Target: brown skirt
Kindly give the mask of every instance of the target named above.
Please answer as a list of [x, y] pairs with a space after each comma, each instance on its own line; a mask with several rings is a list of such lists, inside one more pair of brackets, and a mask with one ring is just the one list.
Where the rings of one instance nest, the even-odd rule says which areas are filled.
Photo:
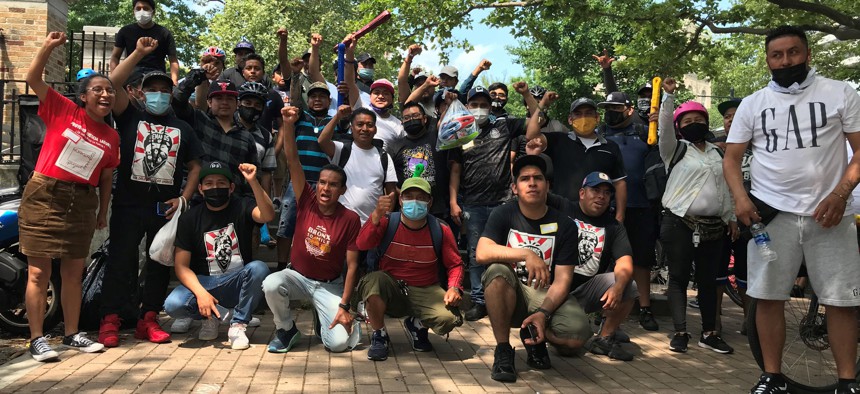
[[32, 257], [78, 259], [87, 258], [96, 224], [96, 213], [99, 203], [98, 195], [92, 185], [63, 181], [34, 172], [24, 190], [19, 211], [19, 242], [20, 250], [24, 255]]

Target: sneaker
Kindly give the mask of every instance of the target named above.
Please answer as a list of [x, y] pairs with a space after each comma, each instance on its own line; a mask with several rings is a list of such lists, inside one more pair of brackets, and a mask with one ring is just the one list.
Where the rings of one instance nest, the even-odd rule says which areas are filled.
[[37, 361], [41, 362], [58, 359], [59, 355], [56, 351], [51, 348], [44, 336], [41, 336], [30, 340], [28, 345], [31, 356]]
[[680, 333], [675, 333], [670, 342], [669, 348], [671, 351], [684, 353], [687, 352], [689, 339], [690, 339], [690, 334], [686, 332], [682, 333], [678, 332]]
[[706, 337], [703, 333], [698, 343], [698, 346], [703, 348], [712, 350], [715, 352], [723, 354], [729, 354], [733, 353], [734, 349], [725, 342], [719, 335], [715, 334], [711, 334]]
[[404, 326], [410, 336], [413, 350], [420, 352], [428, 352], [433, 351], [433, 347], [428, 338], [428, 328], [421, 326], [421, 323], [419, 319], [412, 317], [407, 317], [404, 321]]
[[515, 363], [515, 351], [509, 344], [505, 343], [503, 344], [498, 344], [495, 351], [491, 376], [493, 380], [504, 382], [516, 382], [517, 378]]
[[788, 387], [785, 381], [779, 376], [767, 373], [763, 373], [760, 378], [757, 384], [750, 389], [750, 394], [775, 394], [788, 393]]
[[659, 326], [654, 317], [650, 309], [642, 309], [640, 312], [639, 321], [642, 328], [648, 331], [655, 331], [659, 330]]
[[853, 394], [860, 393], [860, 385], [856, 382], [852, 382], [842, 387], [838, 386], [837, 387], [835, 391], [835, 394]]
[[621, 347], [620, 343], [616, 341], [611, 337], [595, 336], [588, 340], [585, 345], [587, 350], [594, 354], [601, 355], [605, 355], [612, 359], [624, 361], [632, 361], [634, 357], [633, 353], [628, 352]]
[[367, 359], [374, 361], [383, 361], [388, 358], [389, 348], [389, 343], [390, 341], [388, 335], [383, 333], [381, 329], [373, 332], [371, 336], [371, 343], [367, 355]]
[[260, 319], [256, 317], [252, 317], [247, 324], [247, 327], [251, 327], [253, 328], [258, 327], [262, 324], [261, 323]]
[[[231, 310], [227, 313], [226, 318], [222, 313], [221, 325], [231, 325], [232, 315], [233, 317], [233, 311]], [[247, 327], [260, 327], [261, 323], [260, 319], [252, 316], [252, 317], [247, 324]]]
[[63, 340], [64, 345], [78, 350], [85, 353], [92, 353], [102, 351], [105, 347], [103, 344], [93, 341], [86, 337], [86, 332], [79, 332], [70, 336], [65, 336]]
[[[629, 335], [622, 331], [622, 330], [619, 326], [611, 336], [613, 340], [619, 343], [630, 343], [630, 339]], [[596, 333], [599, 335], [602, 331], [602, 329], [606, 321], [606, 317], [602, 317], [599, 322], [599, 326]]]
[[529, 345], [525, 343], [525, 339], [531, 338], [530, 334], [527, 328], [521, 328], [520, 333], [520, 337], [522, 340], [527, 353], [527, 364], [536, 369], [551, 369], [551, 361], [548, 353], [547, 346], [545, 341], [536, 345]]
[[187, 333], [190, 329], [193, 319], [189, 318], [178, 318], [180, 319], [175, 319], [170, 329], [170, 333]]
[[696, 297], [688, 302], [688, 306], [692, 308], [698, 309], [700, 308], [699, 303], [698, 297]]
[[232, 323], [228, 331], [228, 338], [232, 349], [237, 350], [242, 350], [250, 348], [249, 341], [245, 333], [248, 324], [241, 323]]
[[275, 337], [269, 342], [267, 350], [271, 353], [286, 353], [296, 344], [301, 337], [301, 334], [293, 322], [293, 327], [289, 330], [277, 329], [275, 333]]
[[313, 321], [314, 323], [313, 327], [314, 329], [314, 335], [315, 335], [317, 339], [322, 340], [321, 335], [321, 324], [318, 313], [315, 307], [311, 308]]
[[145, 312], [144, 319], [138, 320], [134, 338], [146, 340], [153, 343], [165, 343], [170, 341], [170, 335], [162, 329], [157, 320], [157, 313], [153, 311]]
[[99, 330], [98, 341], [107, 347], [117, 347], [119, 344], [118, 332], [121, 325], [121, 320], [117, 314], [108, 314], [101, 319]]
[[465, 320], [470, 321], [476, 321], [481, 319], [487, 316], [487, 312], [486, 305], [482, 304], [474, 304], [471, 309], [468, 310], [465, 314]]
[[219, 333], [220, 320], [216, 316], [211, 316], [207, 319], [202, 320], [201, 328], [198, 334], [198, 339], [205, 341], [213, 340], [217, 338]]

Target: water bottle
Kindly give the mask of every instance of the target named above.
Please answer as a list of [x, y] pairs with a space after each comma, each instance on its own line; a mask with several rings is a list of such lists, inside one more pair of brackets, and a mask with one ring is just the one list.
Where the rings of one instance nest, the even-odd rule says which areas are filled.
[[771, 248], [771, 241], [767, 232], [765, 225], [760, 222], [753, 224], [750, 228], [754, 241], [764, 262], [776, 261], [777, 257], [777, 253]]

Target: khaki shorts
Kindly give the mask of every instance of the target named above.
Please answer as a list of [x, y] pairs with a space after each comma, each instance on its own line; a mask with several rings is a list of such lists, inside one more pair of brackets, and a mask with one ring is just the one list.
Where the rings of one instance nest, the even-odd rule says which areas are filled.
[[89, 254], [89, 250], [96, 224], [96, 215], [99, 203], [98, 194], [91, 185], [63, 181], [34, 172], [24, 190], [19, 211], [19, 233], [20, 251], [25, 255], [31, 257], [77, 259], [86, 258]]
[[358, 287], [358, 294], [364, 302], [372, 295], [380, 296], [386, 305], [386, 314], [392, 317], [414, 316], [419, 318], [424, 326], [431, 329], [438, 335], [446, 335], [456, 327], [461, 326], [463, 321], [458, 309], [448, 309], [444, 302], [445, 290], [437, 284], [424, 287], [407, 286], [408, 296], [404, 294], [399, 285], [391, 275], [382, 271], [374, 271], [364, 276], [360, 281]]
[[[520, 328], [524, 319], [534, 312], [543, 302], [546, 295], [546, 290], [537, 290], [527, 286], [520, 282], [510, 265], [499, 263], [489, 265], [482, 277], [482, 286], [486, 289], [494, 279], [501, 278], [516, 290], [516, 304], [510, 323], [511, 328]], [[563, 338], [584, 341], [592, 337], [593, 333], [589, 325], [588, 317], [580, 305], [573, 296], [569, 296], [565, 302], [554, 311], [547, 327], [557, 336]]]

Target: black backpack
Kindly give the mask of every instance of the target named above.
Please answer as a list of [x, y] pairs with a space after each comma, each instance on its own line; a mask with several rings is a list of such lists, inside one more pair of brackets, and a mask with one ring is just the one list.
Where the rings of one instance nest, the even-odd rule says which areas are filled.
[[[340, 138], [339, 141], [343, 143], [338, 164], [339, 167], [344, 168], [348, 161], [351, 155], [352, 145], [353, 142], [351, 138]], [[388, 156], [383, 147], [383, 140], [373, 139], [372, 141], [373, 145], [379, 153], [383, 169], [383, 180], [387, 174], [388, 164]]]

